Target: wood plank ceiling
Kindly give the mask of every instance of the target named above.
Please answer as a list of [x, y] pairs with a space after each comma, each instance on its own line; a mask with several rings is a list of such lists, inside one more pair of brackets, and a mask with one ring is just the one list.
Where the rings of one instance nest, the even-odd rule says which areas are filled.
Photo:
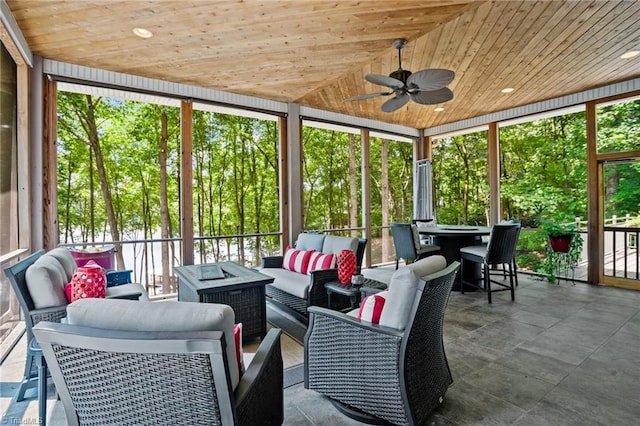
[[[640, 56], [621, 60], [620, 55], [631, 50], [640, 50], [640, 1], [574, 1], [372, 0], [368, 1], [324, 0], [260, 1], [202, 0], [96, 1], [6, 0], [33, 53], [46, 58], [86, 66], [281, 101], [417, 128], [427, 128], [576, 92], [640, 76]], [[398, 68], [397, 52], [391, 43], [401, 37], [410, 41], [402, 52], [403, 68], [416, 71], [428, 68], [449, 68], [457, 74], [450, 86], [456, 96], [435, 113], [435, 105], [427, 106], [411, 102], [396, 112], [386, 114], [379, 109], [386, 97], [347, 103], [344, 99], [361, 94], [385, 90], [362, 79], [367, 72], [386, 75]], [[131, 33], [136, 26], [153, 31], [154, 37], [142, 40]], [[506, 86], [516, 89], [508, 95], [500, 92]]]

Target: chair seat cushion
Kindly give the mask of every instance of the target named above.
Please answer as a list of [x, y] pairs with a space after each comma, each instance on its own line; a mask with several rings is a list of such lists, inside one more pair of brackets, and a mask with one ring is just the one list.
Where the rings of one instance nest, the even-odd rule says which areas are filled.
[[294, 296], [307, 300], [308, 296], [308, 291], [310, 283], [310, 278], [308, 275], [304, 275], [281, 268], [263, 268], [259, 271], [274, 278], [274, 282], [270, 285]]
[[420, 245], [420, 247], [416, 249], [416, 251], [417, 255], [421, 255], [430, 253], [440, 251], [440, 247], [436, 245]]
[[460, 253], [462, 258], [478, 262], [482, 262], [486, 256], [487, 252], [487, 245], [475, 245], [471, 246], [464, 247], [460, 249]]

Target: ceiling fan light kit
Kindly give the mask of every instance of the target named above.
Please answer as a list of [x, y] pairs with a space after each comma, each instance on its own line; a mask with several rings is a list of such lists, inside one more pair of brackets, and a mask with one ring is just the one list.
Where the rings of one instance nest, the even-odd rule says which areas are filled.
[[394, 40], [393, 46], [398, 52], [399, 68], [388, 76], [376, 74], [365, 74], [365, 80], [373, 84], [387, 87], [392, 90], [360, 95], [346, 99], [346, 101], [357, 101], [382, 96], [396, 95], [394, 97], [384, 102], [381, 108], [383, 112], [392, 112], [407, 104], [410, 99], [418, 104], [429, 105], [447, 102], [453, 98], [453, 92], [446, 86], [455, 79], [455, 74], [452, 70], [438, 68], [421, 70], [415, 73], [402, 69], [401, 49], [406, 45], [407, 40], [403, 39]]

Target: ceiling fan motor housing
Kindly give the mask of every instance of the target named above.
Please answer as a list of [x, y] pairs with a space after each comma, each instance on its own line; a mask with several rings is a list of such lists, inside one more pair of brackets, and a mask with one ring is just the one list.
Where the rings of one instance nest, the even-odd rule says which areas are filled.
[[401, 81], [406, 85], [407, 80], [408, 78], [412, 73], [411, 71], [402, 69], [399, 69], [389, 74], [389, 77], [391, 77]]

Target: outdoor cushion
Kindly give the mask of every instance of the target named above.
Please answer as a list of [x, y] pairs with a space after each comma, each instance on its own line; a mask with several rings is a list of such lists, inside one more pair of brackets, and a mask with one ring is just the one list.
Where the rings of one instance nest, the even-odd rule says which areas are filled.
[[308, 290], [310, 282], [310, 277], [307, 275], [303, 275], [281, 268], [262, 268], [260, 272], [274, 278], [274, 282], [270, 284], [272, 286], [292, 295], [306, 300], [308, 297]]
[[389, 291], [383, 291], [378, 293], [368, 296], [362, 301], [359, 311], [358, 316], [361, 320], [375, 324], [379, 324], [380, 320], [386, 301]]
[[391, 280], [385, 304], [380, 319], [379, 325], [386, 326], [400, 330], [404, 329], [406, 325], [412, 305], [416, 299], [417, 290], [420, 279], [416, 273], [410, 269], [406, 268], [401, 268], [395, 272]]
[[301, 274], [307, 274], [310, 259], [313, 252], [312, 250], [303, 250], [287, 247], [285, 253], [283, 260], [283, 268], [292, 271], [297, 272]]
[[63, 287], [68, 282], [67, 280], [66, 273], [61, 263], [55, 258], [46, 254], [37, 259], [35, 263], [41, 264], [45, 264], [51, 267], [59, 277], [60, 281]]
[[318, 270], [334, 269], [336, 266], [336, 256], [332, 253], [325, 254], [317, 251], [312, 253], [309, 264], [308, 274], [311, 274], [311, 271]]
[[49, 251], [45, 256], [51, 256], [57, 259], [60, 263], [64, 269], [66, 276], [66, 282], [70, 282], [71, 278], [77, 267], [75, 260], [69, 250], [63, 247], [59, 247]]
[[325, 238], [325, 234], [309, 233], [300, 233], [297, 240], [296, 244], [296, 248], [303, 250], [309, 250], [322, 251], [323, 245]]
[[48, 259], [50, 260], [37, 261], [26, 270], [25, 277], [28, 290], [32, 300], [36, 309], [65, 305], [68, 303], [64, 291], [64, 284], [63, 277], [56, 263], [55, 259]]
[[413, 238], [414, 246], [416, 250], [420, 250], [421, 244], [420, 235], [417, 226], [414, 224], [412, 224], [411, 227]]
[[138, 296], [137, 300], [142, 301], [148, 301], [150, 300], [147, 292], [144, 287], [140, 284], [136, 283], [130, 283], [112, 287], [106, 287], [106, 298], [112, 298], [129, 299], [133, 297]]
[[441, 255], [431, 255], [433, 256], [426, 257], [406, 266], [406, 268], [414, 271], [418, 277], [424, 277], [444, 269], [447, 267], [447, 263], [445, 257]]
[[357, 254], [358, 244], [358, 238], [346, 237], [335, 236], [331, 235], [327, 235], [324, 240], [324, 243], [321, 251], [324, 253], [334, 253], [336, 256], [339, 255], [342, 250], [350, 250]]
[[235, 317], [233, 309], [227, 305], [204, 303], [178, 302], [150, 302], [114, 299], [81, 299], [67, 306], [67, 320], [69, 324], [105, 329], [128, 331], [223, 331], [225, 338], [228, 364], [232, 387], [234, 391], [239, 381], [239, 373], [233, 332]]

